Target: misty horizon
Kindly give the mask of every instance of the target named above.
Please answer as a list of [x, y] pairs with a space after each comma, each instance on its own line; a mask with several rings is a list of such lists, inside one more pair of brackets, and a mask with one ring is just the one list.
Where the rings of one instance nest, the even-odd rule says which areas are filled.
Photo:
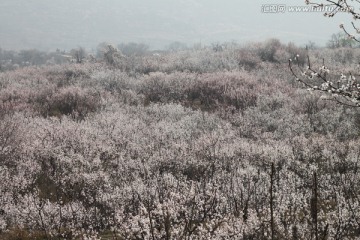
[[[270, 38], [276, 38], [284, 42], [293, 42], [299, 45], [304, 45], [310, 41], [314, 42], [320, 46], [324, 46], [332, 34], [340, 31], [338, 24], [349, 16], [337, 16], [333, 19], [325, 18], [322, 12], [291, 12], [291, 7], [298, 7], [305, 6], [304, 1], [296, 0], [287, 1], [283, 0], [273, 3], [266, 1], [256, 0], [251, 2], [230, 0], [223, 2], [216, 0], [204, 0], [192, 1], [188, 0], [174, 1], [156, 0], [149, 2], [124, 0], [120, 1], [112, 0], [103, 1], [97, 0], [90, 0], [64, 1], [60, 4], [55, 1], [37, 0], [3, 0], [0, 4], [0, 47], [4, 49], [36, 49], [48, 51], [52, 51], [56, 49], [67, 50], [81, 46], [89, 50], [94, 50], [99, 43], [104, 42], [116, 44], [132, 42], [146, 44], [153, 50], [165, 48], [174, 42], [181, 42], [190, 47], [200, 43], [206, 45], [214, 43], [235, 42], [241, 44], [263, 41]], [[280, 5], [285, 7], [285, 11], [276, 13], [269, 11], [269, 7]]]

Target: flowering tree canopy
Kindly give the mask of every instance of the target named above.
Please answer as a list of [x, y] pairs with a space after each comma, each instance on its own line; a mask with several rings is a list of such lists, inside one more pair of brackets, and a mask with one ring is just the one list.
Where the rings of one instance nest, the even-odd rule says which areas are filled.
[[[113, 46], [104, 44], [96, 61], [73, 62], [61, 65], [23, 66], [0, 73], [0, 239], [32, 240], [37, 239], [60, 240], [71, 239], [88, 240], [103, 239], [186, 240], [261, 239], [265, 240], [288, 239], [358, 239], [360, 231], [360, 114], [343, 106], [339, 107], [332, 101], [320, 101], [320, 94], [309, 94], [295, 85], [287, 65], [288, 59], [296, 57], [296, 67], [306, 66], [307, 52], [291, 43], [285, 45], [274, 38], [267, 41], [245, 45], [225, 44], [218, 47], [162, 52], [158, 54], [125, 54]], [[335, 77], [336, 69], [344, 69], [360, 59], [360, 49], [313, 49], [311, 53], [318, 58], [325, 58], [330, 63], [317, 71], [325, 79]], [[303, 77], [309, 85], [313, 81], [324, 81], [309, 67]]]
[[[304, 84], [310, 90], [315, 90], [329, 93], [324, 98], [329, 100], [333, 100], [339, 103], [350, 106], [360, 107], [360, 84], [356, 77], [358, 76], [357, 71], [358, 66], [352, 66], [351, 70], [347, 69], [329, 69], [325, 63], [325, 59], [323, 59], [322, 64], [316, 67], [312, 65], [309, 56], [308, 59], [308, 63], [306, 69], [300, 68], [300, 64], [298, 64], [298, 56], [293, 59], [289, 59], [289, 67], [296, 80]], [[334, 1], [330, 0], [320, 1], [313, 1], [305, 0], [306, 5], [311, 5], [317, 8], [331, 9], [331, 11], [323, 13], [325, 17], [333, 17], [340, 12], [344, 12], [353, 16], [354, 21], [360, 19], [360, 13], [356, 12], [356, 7], [360, 2], [359, 0], [353, 1], [342, 0]], [[351, 33], [352, 30], [345, 27], [342, 22], [339, 26], [347, 38], [356, 42], [360, 42], [356, 35], [360, 33], [360, 28], [352, 21], [351, 25], [356, 34]], [[298, 69], [294, 66], [298, 65]]]

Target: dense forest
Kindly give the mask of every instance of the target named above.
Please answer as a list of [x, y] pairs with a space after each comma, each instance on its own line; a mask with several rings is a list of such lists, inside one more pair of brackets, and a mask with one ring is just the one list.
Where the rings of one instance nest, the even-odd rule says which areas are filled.
[[[96, 55], [87, 55], [83, 49], [78, 48], [69, 53], [59, 52], [45, 54], [35, 50], [16, 52], [1, 50], [0, 97], [0, 239], [244, 239], [358, 239], [360, 232], [360, 165], [360, 109], [333, 101], [325, 92], [313, 91], [297, 81], [287, 65], [291, 58], [297, 72], [307, 68], [309, 58], [313, 67], [320, 68], [326, 63], [330, 77], [342, 85], [350, 81], [342, 76], [359, 67], [360, 49], [347, 46], [334, 48], [298, 47], [291, 43], [284, 44], [274, 38], [263, 42], [240, 45], [232, 43], [173, 49], [161, 52], [152, 52], [142, 45], [115, 46], [103, 44]], [[352, 82], [359, 76], [352, 74]], [[308, 79], [315, 82], [320, 79]]]

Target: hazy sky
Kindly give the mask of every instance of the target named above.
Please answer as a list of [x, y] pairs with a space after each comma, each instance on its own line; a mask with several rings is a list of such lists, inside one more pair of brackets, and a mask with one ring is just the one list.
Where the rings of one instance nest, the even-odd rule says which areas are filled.
[[[215, 42], [234, 41], [241, 43], [253, 41], [260, 41], [274, 37], [286, 42], [291, 41], [300, 44], [304, 44], [311, 40], [321, 45], [325, 44], [332, 34], [340, 31], [339, 24], [351, 21], [351, 16], [344, 14], [331, 19], [322, 16], [324, 12], [290, 12], [291, 6], [306, 6], [302, 0], [171, 0], [0, 0], [0, 47], [7, 49], [37, 48], [46, 50], [63, 49], [68, 49], [80, 46], [93, 49], [98, 43], [106, 41], [116, 44], [123, 42], [140, 42], [148, 44], [154, 48], [161, 48], [174, 41], [180, 41], [190, 45], [200, 42], [206, 44]], [[280, 13], [265, 13], [261, 10], [274, 11], [275, 4], [285, 6], [285, 11]]]

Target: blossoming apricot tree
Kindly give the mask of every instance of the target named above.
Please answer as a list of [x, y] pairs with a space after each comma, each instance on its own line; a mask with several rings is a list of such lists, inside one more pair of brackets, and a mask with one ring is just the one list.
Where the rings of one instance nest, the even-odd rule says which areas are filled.
[[[320, 67], [316, 67], [311, 64], [310, 57], [308, 57], [308, 63], [306, 69], [300, 68], [300, 64], [298, 64], [298, 57], [289, 60], [289, 67], [296, 80], [302, 83], [310, 90], [322, 91], [328, 93], [325, 97], [325, 99], [332, 100], [345, 105], [357, 107], [360, 107], [360, 83], [357, 79], [357, 66], [351, 70], [343, 69], [330, 69], [326, 66], [324, 58]], [[306, 0], [305, 3], [314, 7], [317, 8], [331, 9], [331, 11], [323, 13], [325, 17], [333, 17], [340, 12], [344, 12], [352, 15], [354, 21], [360, 19], [360, 14], [356, 10], [355, 5], [359, 5], [360, 1], [354, 1], [340, 0], [334, 1], [330, 0], [320, 1], [314, 1]], [[339, 26], [344, 32], [347, 37], [357, 42], [360, 42], [358, 38], [354, 35], [360, 33], [360, 28], [352, 21], [351, 25], [356, 34], [352, 34], [348, 28], [342, 23]]]

